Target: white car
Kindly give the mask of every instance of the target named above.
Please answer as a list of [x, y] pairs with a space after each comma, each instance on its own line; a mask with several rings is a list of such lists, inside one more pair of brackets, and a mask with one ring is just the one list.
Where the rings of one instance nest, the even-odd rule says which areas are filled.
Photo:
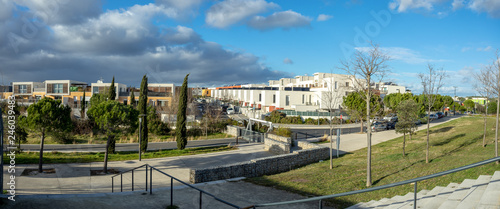
[[229, 114], [235, 114], [235, 110], [231, 107], [228, 107], [226, 111], [228, 115]]

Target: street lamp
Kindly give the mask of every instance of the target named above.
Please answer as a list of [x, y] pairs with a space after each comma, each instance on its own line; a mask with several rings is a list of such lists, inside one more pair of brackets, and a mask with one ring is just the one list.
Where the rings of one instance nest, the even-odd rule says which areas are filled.
[[141, 139], [142, 133], [141, 135], [142, 123], [142, 117], [146, 116], [146, 114], [140, 114], [139, 117], [139, 147], [138, 145], [139, 149], [139, 161], [141, 161]]

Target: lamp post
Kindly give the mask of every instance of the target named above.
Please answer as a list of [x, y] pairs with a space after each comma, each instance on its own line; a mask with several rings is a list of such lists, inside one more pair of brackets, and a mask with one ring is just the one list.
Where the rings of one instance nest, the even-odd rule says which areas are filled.
[[142, 133], [141, 135], [142, 123], [142, 119], [144, 118], [141, 118], [147, 115], [145, 114], [140, 114], [139, 117], [139, 147], [138, 145], [139, 151], [139, 161], [141, 161], [141, 141]]
[[320, 110], [316, 109], [317, 114], [318, 126], [320, 125], [319, 111]]

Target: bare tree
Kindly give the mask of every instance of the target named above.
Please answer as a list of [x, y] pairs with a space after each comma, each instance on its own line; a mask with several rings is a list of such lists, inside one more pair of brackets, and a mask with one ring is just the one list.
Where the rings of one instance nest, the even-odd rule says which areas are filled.
[[[330, 130], [329, 134], [330, 146], [330, 169], [333, 169], [333, 133], [334, 121], [333, 121], [335, 117], [333, 113], [338, 109], [342, 103], [342, 100], [346, 90], [344, 85], [345, 79], [339, 80], [335, 80], [334, 74], [332, 72], [330, 77], [326, 78], [326, 91], [323, 91], [321, 97], [323, 109], [326, 109], [329, 113], [329, 124]], [[339, 76], [338, 78], [340, 78], [340, 74]]]
[[486, 144], [487, 122], [487, 110], [488, 100], [493, 90], [492, 87], [492, 82], [494, 82], [491, 76], [495, 74], [492, 70], [492, 67], [493, 66], [489, 65], [488, 66], [484, 66], [478, 73], [474, 73], [474, 76], [476, 80], [476, 84], [474, 86], [476, 90], [481, 96], [486, 97], [485, 107], [486, 107], [484, 114], [484, 123], [483, 138], [483, 142], [482, 146], [486, 148]]
[[[497, 106], [496, 119], [495, 140], [495, 157], [498, 157], [498, 138], [499, 120], [500, 98], [500, 55], [498, 50], [497, 49], [495, 56], [495, 58], [492, 64], [487, 66], [486, 68], [491, 72], [490, 77], [491, 80], [490, 85], [493, 94], [497, 95]], [[499, 161], [497, 161], [496, 164], [499, 164]]]
[[425, 97], [428, 106], [427, 110], [428, 114], [427, 121], [427, 129], [426, 150], [426, 163], [429, 163], [429, 140], [430, 118], [430, 113], [431, 109], [436, 101], [439, 90], [443, 85], [443, 80], [445, 76], [445, 71], [441, 68], [436, 70], [433, 65], [429, 64], [427, 66], [428, 70], [428, 74], [419, 73], [419, 77], [422, 83], [423, 89], [423, 93], [422, 93]]
[[356, 89], [366, 101], [367, 105], [366, 117], [367, 125], [367, 179], [366, 186], [368, 187], [372, 185], [371, 172], [371, 138], [370, 109], [370, 99], [374, 93], [371, 87], [371, 82], [378, 79], [380, 82], [389, 70], [389, 66], [386, 64], [391, 58], [380, 50], [379, 46], [372, 43], [370, 48], [366, 50], [357, 50], [350, 61], [341, 61], [341, 65], [340, 69], [352, 76], [354, 84], [352, 87]]

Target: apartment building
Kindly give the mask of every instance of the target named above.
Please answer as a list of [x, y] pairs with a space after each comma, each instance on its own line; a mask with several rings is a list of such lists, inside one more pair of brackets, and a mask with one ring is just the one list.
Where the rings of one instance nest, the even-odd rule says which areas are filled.
[[[80, 107], [84, 92], [85, 92], [85, 99], [88, 104], [93, 94], [107, 94], [112, 83], [105, 83], [101, 80], [98, 81], [89, 85], [85, 82], [70, 80], [47, 80], [43, 82], [13, 82], [11, 88], [1, 88], [5, 91], [0, 93], [1, 99], [6, 99], [13, 94], [20, 105], [29, 105], [45, 97], [61, 100], [63, 104], [69, 105], [74, 108]], [[175, 93], [176, 86], [174, 84], [160, 83], [152, 83], [148, 85], [148, 103], [154, 106], [169, 106], [172, 104]], [[136, 103], [140, 94], [139, 89], [132, 90], [124, 84], [120, 83], [115, 83], [116, 96], [115, 100], [125, 104], [130, 104], [130, 91], [134, 92]], [[9, 92], [4, 90], [6, 89], [13, 89]]]

